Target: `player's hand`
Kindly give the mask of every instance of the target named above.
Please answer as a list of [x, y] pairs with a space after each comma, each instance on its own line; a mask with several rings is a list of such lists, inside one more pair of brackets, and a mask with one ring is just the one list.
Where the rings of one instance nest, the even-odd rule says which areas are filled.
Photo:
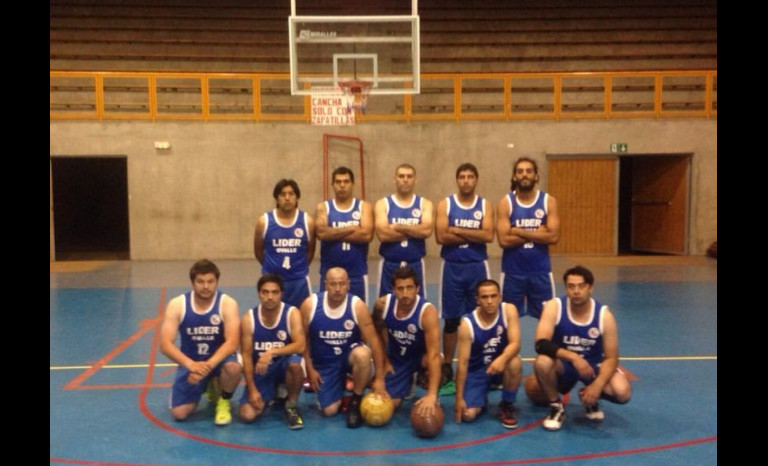
[[394, 375], [395, 374], [395, 370], [393, 366], [389, 360], [387, 359], [385, 363], [384, 369], [384, 373], [386, 374], [389, 373]]
[[457, 399], [456, 403], [455, 404], [455, 422], [457, 423], [461, 423], [462, 421], [463, 414], [466, 409], [466, 402], [462, 399]]
[[573, 364], [579, 373], [579, 374], [582, 379], [591, 379], [595, 377], [595, 373], [592, 367], [585, 359], [581, 357], [577, 357]]
[[419, 415], [424, 416], [432, 416], [436, 411], [438, 403], [437, 396], [432, 394], [428, 394], [418, 400], [414, 403], [414, 407], [418, 410]]
[[205, 377], [201, 375], [196, 373], [190, 373], [187, 378], [187, 382], [194, 385], [200, 383], [204, 378]]
[[486, 374], [490, 375], [494, 375], [498, 374], [503, 373], [505, 367], [504, 362], [499, 358], [495, 358], [488, 366], [486, 370]]
[[187, 368], [191, 374], [195, 374], [201, 378], [207, 376], [211, 372], [212, 368], [210, 364], [206, 361], [192, 361]]
[[388, 398], [390, 398], [390, 396], [386, 389], [384, 378], [374, 378], [371, 383], [371, 391], [375, 393], [379, 394]]
[[255, 367], [256, 373], [260, 375], [266, 374], [269, 366], [272, 362], [273, 358], [273, 354], [269, 351], [268, 351], [261, 354]]
[[581, 402], [586, 406], [592, 406], [597, 403], [602, 393], [602, 388], [597, 383], [593, 382], [580, 390], [579, 394]]
[[263, 411], [265, 404], [261, 394], [257, 389], [253, 391], [249, 391], [248, 399], [248, 403], [258, 412]]
[[323, 382], [322, 377], [318, 371], [314, 369], [308, 369], [307, 376], [311, 387], [314, 392], [318, 393]]

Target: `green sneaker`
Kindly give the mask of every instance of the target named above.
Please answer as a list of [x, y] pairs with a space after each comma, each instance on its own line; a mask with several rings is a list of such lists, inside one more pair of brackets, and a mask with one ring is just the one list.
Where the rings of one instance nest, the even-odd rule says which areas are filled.
[[300, 429], [304, 427], [303, 420], [301, 415], [296, 407], [285, 407], [285, 413], [289, 428], [292, 429]]
[[221, 426], [230, 424], [232, 420], [230, 404], [230, 400], [219, 398], [216, 403], [215, 414], [215, 425]]
[[439, 396], [442, 396], [455, 395], [456, 391], [456, 388], [455, 381], [451, 380], [440, 386], [440, 387], [438, 391]]

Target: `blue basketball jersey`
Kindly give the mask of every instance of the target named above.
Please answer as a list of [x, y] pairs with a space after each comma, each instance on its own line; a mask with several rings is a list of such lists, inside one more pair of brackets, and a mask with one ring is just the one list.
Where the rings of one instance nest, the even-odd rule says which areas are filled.
[[225, 340], [223, 320], [220, 311], [220, 304], [223, 294], [217, 291], [210, 308], [201, 313], [193, 311], [193, 290], [182, 295], [184, 299], [184, 311], [179, 326], [180, 340], [181, 344], [180, 348], [183, 353], [194, 361], [203, 361], [209, 359], [223, 343]]
[[278, 222], [275, 210], [265, 213], [264, 246], [264, 262], [262, 266], [262, 274], [269, 273], [277, 273], [285, 280], [295, 280], [305, 278], [309, 272], [307, 256], [308, 243], [311, 239], [307, 227], [308, 222], [306, 212], [297, 209], [296, 215], [289, 225], [283, 225]]
[[[551, 265], [549, 253], [549, 245], [530, 241], [519, 246], [504, 248], [502, 259], [502, 272], [512, 275], [530, 275], [547, 274], [551, 272]], [[530, 230], [535, 230], [547, 223], [547, 207], [548, 195], [542, 191], [538, 191], [535, 199], [530, 205], [523, 205], [516, 197], [514, 192], [508, 193], [506, 197], [510, 210], [510, 226]]]
[[589, 320], [585, 324], [574, 322], [571, 317], [567, 297], [563, 296], [557, 299], [559, 306], [554, 333], [552, 341], [560, 347], [577, 353], [583, 356], [586, 360], [594, 365], [602, 362], [604, 358], [603, 339], [603, 317], [605, 306], [593, 299], [590, 300], [591, 312]]
[[497, 316], [493, 323], [485, 327], [483, 327], [479, 320], [478, 315], [480, 311], [477, 309], [461, 318], [469, 323], [472, 334], [472, 342], [468, 370], [471, 372], [484, 370], [495, 358], [502, 354], [508, 343], [506, 316], [503, 311], [503, 303], [500, 302]]
[[389, 359], [394, 362], [403, 363], [415, 360], [420, 360], [426, 351], [425, 335], [422, 325], [422, 315], [424, 310], [430, 303], [417, 296], [413, 306], [407, 316], [401, 319], [397, 317], [396, 312], [397, 300], [393, 294], [388, 294], [382, 317], [385, 323], [388, 333], [387, 352]]
[[[278, 317], [275, 323], [270, 327], [265, 326], [262, 317], [261, 304], [256, 308], [249, 309], [248, 313], [253, 324], [252, 329], [253, 344], [252, 353], [253, 363], [257, 362], [262, 353], [271, 349], [284, 347], [292, 342], [289, 323], [291, 314], [298, 311], [295, 307], [287, 305], [286, 303], [281, 303]], [[272, 361], [272, 365], [280, 361], [287, 356], [275, 356]]]
[[[397, 262], [412, 262], [417, 261], [426, 255], [425, 239], [409, 238], [402, 241], [392, 242], [381, 242], [379, 250], [379, 254], [388, 261]], [[388, 223], [393, 224], [397, 224], [416, 225], [421, 224], [423, 211], [421, 196], [416, 195], [409, 206], [400, 206], [397, 201], [394, 195], [386, 197], [387, 215]]]
[[320, 366], [334, 363], [340, 360], [345, 362], [351, 349], [352, 345], [361, 341], [361, 334], [354, 311], [354, 305], [360, 298], [348, 293], [346, 299], [338, 309], [329, 309], [326, 300], [326, 292], [310, 295], [313, 301], [312, 312], [309, 319], [308, 338], [309, 338], [312, 361], [315, 366]]
[[[367, 274], [367, 259], [369, 243], [337, 241], [321, 241], [321, 277], [330, 268], [338, 266], [344, 268], [350, 276], [361, 276]], [[328, 218], [328, 226], [335, 228], [341, 228], [347, 226], [360, 226], [362, 216], [362, 200], [355, 198], [351, 207], [345, 211], [337, 209], [334, 199], [325, 202]]]
[[[475, 201], [470, 208], [465, 207], [460, 204], [456, 195], [453, 195], [446, 198], [446, 203], [449, 226], [471, 229], [481, 230], [483, 220], [486, 214], [486, 202], [482, 197], [475, 195]], [[443, 245], [441, 251], [441, 257], [446, 260], [454, 262], [476, 262], [488, 259], [486, 243], [465, 243], [458, 245]]]

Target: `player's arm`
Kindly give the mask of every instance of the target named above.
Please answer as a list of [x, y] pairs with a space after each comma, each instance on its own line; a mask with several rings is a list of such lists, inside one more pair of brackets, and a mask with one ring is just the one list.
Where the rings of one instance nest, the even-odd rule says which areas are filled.
[[250, 313], [246, 313], [241, 321], [241, 352], [246, 388], [248, 395], [248, 401], [253, 403], [255, 408], [260, 409], [259, 402], [261, 396], [254, 382], [254, 363], [252, 355], [254, 345], [253, 340], [253, 324], [250, 317]]
[[419, 224], [411, 225], [397, 224], [392, 226], [394, 230], [409, 238], [422, 239], [428, 238], [432, 233], [434, 229], [434, 211], [432, 202], [422, 197], [421, 221]]
[[558, 359], [571, 362], [577, 370], [582, 376], [589, 377], [594, 375], [592, 368], [579, 354], [561, 347], [556, 343], [552, 341], [554, 333], [559, 305], [559, 299], [555, 298], [546, 302], [537, 326], [535, 335], [535, 349], [537, 353], [546, 355], [554, 359]]
[[361, 211], [360, 226], [348, 227], [352, 229], [352, 233], [344, 237], [344, 240], [348, 242], [369, 243], [372, 241], [374, 234], [374, 220], [373, 209], [368, 201], [361, 201]]
[[397, 242], [405, 240], [406, 236], [395, 229], [395, 225], [389, 223], [387, 212], [387, 201], [385, 197], [376, 202], [374, 209], [374, 217], [375, 233], [380, 242]]
[[456, 245], [466, 243], [466, 240], [462, 237], [455, 234], [450, 231], [449, 221], [447, 207], [447, 201], [445, 198], [439, 201], [436, 211], [435, 228], [435, 234], [436, 242], [441, 245]]
[[605, 357], [600, 365], [597, 376], [585, 389], [581, 396], [582, 401], [587, 405], [591, 405], [597, 402], [602, 392], [603, 388], [609, 381], [618, 368], [619, 358], [617, 328], [614, 316], [606, 306], [603, 316], [603, 332], [602, 336], [604, 353]]
[[372, 391], [378, 393], [387, 394], [385, 386], [385, 376], [387, 372], [383, 347], [375, 328], [373, 322], [371, 315], [364, 301], [358, 299], [355, 303], [354, 311], [357, 318], [357, 322], [360, 329], [362, 338], [371, 350], [375, 369], [375, 372], [371, 387]]
[[239, 346], [241, 336], [240, 325], [240, 313], [238, 303], [228, 295], [224, 294], [221, 299], [220, 304], [220, 311], [222, 318], [224, 330], [224, 341], [221, 345], [208, 360], [212, 367], [216, 367], [220, 363], [226, 358], [237, 351]]
[[351, 235], [357, 227], [350, 226], [338, 228], [335, 228], [328, 224], [328, 214], [325, 202], [321, 202], [317, 205], [314, 218], [315, 224], [315, 232], [317, 239], [324, 241], [346, 240], [347, 236]]
[[275, 356], [285, 356], [295, 354], [303, 354], [306, 347], [306, 339], [299, 310], [292, 306], [285, 312], [288, 312], [288, 323], [291, 334], [291, 342], [279, 348], [272, 348], [261, 353], [256, 367], [257, 373], [262, 374], [266, 373], [269, 366], [272, 362]]
[[426, 351], [426, 363], [428, 378], [428, 386], [426, 395], [418, 400], [414, 405], [418, 407], [420, 414], [426, 416], [434, 413], [438, 402], [438, 393], [441, 375], [441, 365], [442, 359], [440, 355], [440, 331], [438, 314], [436, 308], [430, 304], [424, 308], [422, 315], [422, 325], [424, 332]]
[[168, 304], [166, 308], [161, 328], [160, 341], [160, 348], [162, 353], [170, 359], [181, 366], [187, 368], [192, 373], [197, 373], [202, 376], [206, 375], [212, 368], [209, 367], [205, 370], [208, 364], [204, 362], [196, 362], [182, 352], [174, 343], [181, 319], [184, 302], [183, 298], [180, 296], [171, 300]]
[[507, 365], [511, 359], [518, 355], [521, 346], [520, 341], [520, 331], [517, 307], [510, 303], [502, 303], [502, 310], [505, 315], [507, 323], [507, 333], [508, 343], [501, 354], [491, 362], [486, 373], [495, 374], [503, 373]]
[[300, 308], [301, 319], [307, 340], [303, 354], [306, 367], [307, 377], [311, 387], [316, 392], [318, 392], [322, 382], [322, 378], [319, 373], [314, 367], [311, 356], [310, 343], [311, 335], [309, 334], [310, 322], [310, 318], [314, 302], [312, 294], [303, 301], [303, 302]]
[[469, 360], [471, 352], [472, 336], [469, 322], [466, 318], [462, 318], [458, 331], [457, 352], [457, 360], [458, 358], [456, 373], [455, 422], [461, 423], [463, 413], [466, 408], [466, 403], [464, 397], [465, 386], [467, 377]]
[[311, 264], [315, 254], [317, 241], [315, 229], [315, 223], [314, 219], [310, 216], [306, 214], [306, 224], [308, 237], [307, 246], [307, 265]]
[[487, 208], [485, 201], [483, 199], [484, 213], [480, 229], [473, 229], [457, 227], [450, 227], [449, 231], [463, 238], [464, 242], [479, 243], [491, 243], [494, 238], [494, 231], [493, 210]]
[[560, 222], [557, 207], [556, 199], [548, 194], [547, 211], [547, 223], [536, 230], [527, 230], [519, 228], [512, 228], [514, 232], [525, 239], [536, 243], [549, 244], [555, 244], [559, 240], [560, 232]]
[[254, 235], [254, 239], [253, 243], [254, 253], [255, 258], [259, 261], [260, 265], [264, 263], [264, 237], [266, 226], [266, 220], [267, 216], [266, 214], [259, 217], [256, 224]]
[[520, 246], [526, 242], [526, 240], [512, 231], [510, 220], [510, 208], [508, 196], [504, 196], [499, 202], [497, 206], [496, 223], [496, 233], [499, 246], [503, 248], [514, 247]]
[[373, 323], [377, 333], [382, 342], [382, 345], [386, 348], [388, 336], [385, 322], [383, 317], [383, 313], [388, 303], [388, 300], [391, 295], [385, 295], [378, 298], [374, 303], [372, 315]]

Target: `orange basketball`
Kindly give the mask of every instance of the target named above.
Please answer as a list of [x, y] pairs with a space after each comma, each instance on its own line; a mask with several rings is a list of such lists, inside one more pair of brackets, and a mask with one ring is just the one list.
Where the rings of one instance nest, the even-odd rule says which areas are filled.
[[549, 400], [541, 388], [534, 374], [530, 374], [529, 376], [525, 377], [524, 381], [524, 385], [526, 394], [529, 399], [534, 405], [541, 406], [545, 406], [549, 404]]
[[419, 414], [418, 409], [414, 406], [411, 411], [410, 416], [410, 421], [416, 435], [423, 438], [432, 438], [437, 436], [440, 432], [444, 424], [444, 412], [441, 406], [439, 404], [433, 415], [423, 416]]

